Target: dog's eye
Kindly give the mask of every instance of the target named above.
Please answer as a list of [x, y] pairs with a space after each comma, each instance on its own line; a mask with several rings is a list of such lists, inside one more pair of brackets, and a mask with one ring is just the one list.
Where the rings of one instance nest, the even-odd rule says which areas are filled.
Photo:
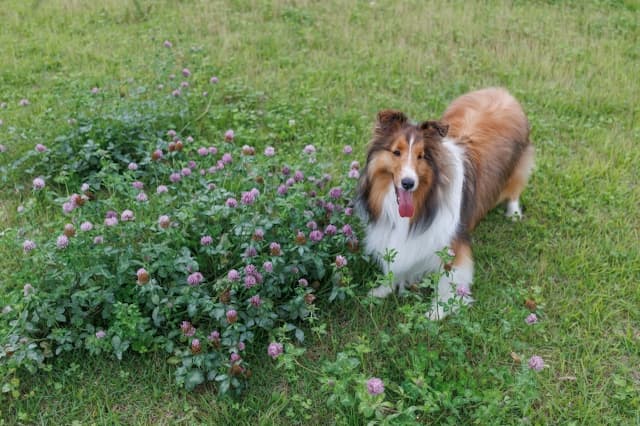
[[419, 160], [423, 158], [423, 154], [419, 154], [417, 158], [419, 159]]
[[393, 151], [393, 153], [394, 155], [399, 157], [401, 154], [402, 153], [398, 150], [397, 150]]

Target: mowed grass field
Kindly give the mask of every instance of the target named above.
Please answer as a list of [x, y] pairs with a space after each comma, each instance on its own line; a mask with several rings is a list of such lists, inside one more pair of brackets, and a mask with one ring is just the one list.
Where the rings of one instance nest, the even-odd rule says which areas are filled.
[[[241, 84], [296, 112], [311, 104], [319, 115], [297, 127], [318, 146], [336, 150], [350, 143], [361, 162], [377, 110], [399, 108], [416, 120], [437, 118], [452, 99], [468, 90], [497, 85], [507, 87], [521, 102], [529, 116], [537, 158], [535, 171], [522, 199], [526, 218], [518, 224], [505, 220], [498, 209], [490, 214], [474, 233], [476, 305], [466, 314], [492, 337], [474, 345], [479, 378], [492, 376], [491, 366], [513, 363], [510, 353], [521, 348], [510, 319], [529, 294], [539, 303], [542, 329], [531, 344], [548, 365], [537, 377], [539, 395], [526, 418], [512, 416], [510, 424], [640, 424], [640, 55], [640, 2], [632, 1], [433, 2], [429, 1], [146, 1], [5, 1], [0, 9], [0, 101], [8, 104], [0, 113], [0, 142], [11, 148], [0, 157], [3, 167], [39, 142], [69, 117], [74, 94], [98, 87], [124, 92], [153, 79], [150, 65], [165, 39], [184, 51], [200, 52], [201, 65], [219, 77], [221, 85]], [[27, 392], [18, 399], [6, 399], [0, 409], [5, 424], [332, 424], [334, 419], [315, 373], [318, 363], [333, 358], [349, 343], [366, 336], [374, 348], [384, 344], [376, 330], [398, 318], [397, 309], [402, 300], [391, 299], [371, 310], [354, 301], [333, 304], [322, 314], [330, 333], [308, 339], [298, 378], [291, 384], [283, 370], [261, 368], [243, 397], [218, 399], [210, 386], [188, 393], [174, 385], [173, 371], [161, 354], [127, 356], [122, 362], [73, 352], [52, 363], [52, 372], [21, 376]], [[2, 182], [0, 213], [3, 227], [15, 226], [20, 196], [13, 188], [33, 178], [25, 175], [23, 181]], [[16, 266], [6, 243], [0, 257], [0, 272]], [[347, 141], [329, 130], [335, 122], [351, 126]], [[0, 276], [0, 292], [23, 287]], [[407, 358], [376, 360], [403, 369]], [[458, 418], [440, 419], [441, 423], [469, 423], [463, 412]], [[407, 340], [407, 347], [418, 347], [421, 335]], [[31, 101], [29, 109], [16, 106], [23, 97]], [[47, 211], [32, 220], [47, 222]]]

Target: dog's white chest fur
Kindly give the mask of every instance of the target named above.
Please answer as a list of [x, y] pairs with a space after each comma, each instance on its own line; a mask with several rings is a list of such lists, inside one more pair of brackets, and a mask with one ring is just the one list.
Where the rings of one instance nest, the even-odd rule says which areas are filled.
[[[410, 231], [410, 220], [399, 215], [398, 207], [395, 190], [392, 183], [385, 197], [382, 210], [377, 222], [368, 224], [365, 245], [366, 252], [374, 256], [382, 267], [385, 273], [393, 271], [395, 284], [402, 287], [407, 283], [418, 282], [426, 272], [437, 271], [441, 265], [441, 261], [435, 253], [449, 246], [456, 233], [459, 223], [464, 173], [462, 159], [462, 149], [449, 140], [445, 139], [444, 143], [450, 154], [450, 159], [453, 172], [447, 185], [447, 191], [438, 195], [440, 203], [430, 226], [423, 232]], [[385, 252], [390, 249], [395, 250], [396, 254], [393, 262], [390, 266], [383, 260]]]

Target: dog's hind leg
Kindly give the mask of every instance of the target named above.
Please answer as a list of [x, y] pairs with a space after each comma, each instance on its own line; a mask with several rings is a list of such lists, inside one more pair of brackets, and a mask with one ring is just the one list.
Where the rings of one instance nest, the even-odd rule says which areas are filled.
[[534, 163], [534, 149], [532, 145], [528, 145], [524, 151], [501, 193], [500, 197], [500, 201], [506, 201], [506, 210], [505, 215], [514, 220], [522, 219], [522, 212], [519, 201], [519, 198], [525, 187], [530, 176]]
[[397, 286], [393, 286], [385, 285], [384, 284], [369, 291], [369, 296], [372, 296], [378, 298], [385, 298], [392, 294]]
[[457, 311], [461, 305], [468, 305], [472, 303], [471, 292], [471, 286], [473, 278], [473, 261], [469, 241], [458, 239], [453, 242], [454, 260], [451, 268], [449, 272], [441, 277], [438, 284], [437, 293], [431, 309], [427, 312], [426, 316], [432, 320], [439, 320], [444, 318], [448, 315]]

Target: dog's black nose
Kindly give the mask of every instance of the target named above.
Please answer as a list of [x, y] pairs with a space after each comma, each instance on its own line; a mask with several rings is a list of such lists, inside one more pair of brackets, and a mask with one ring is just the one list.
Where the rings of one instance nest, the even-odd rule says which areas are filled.
[[413, 179], [409, 178], [403, 178], [401, 181], [402, 188], [407, 191], [413, 189], [415, 185], [415, 181]]

